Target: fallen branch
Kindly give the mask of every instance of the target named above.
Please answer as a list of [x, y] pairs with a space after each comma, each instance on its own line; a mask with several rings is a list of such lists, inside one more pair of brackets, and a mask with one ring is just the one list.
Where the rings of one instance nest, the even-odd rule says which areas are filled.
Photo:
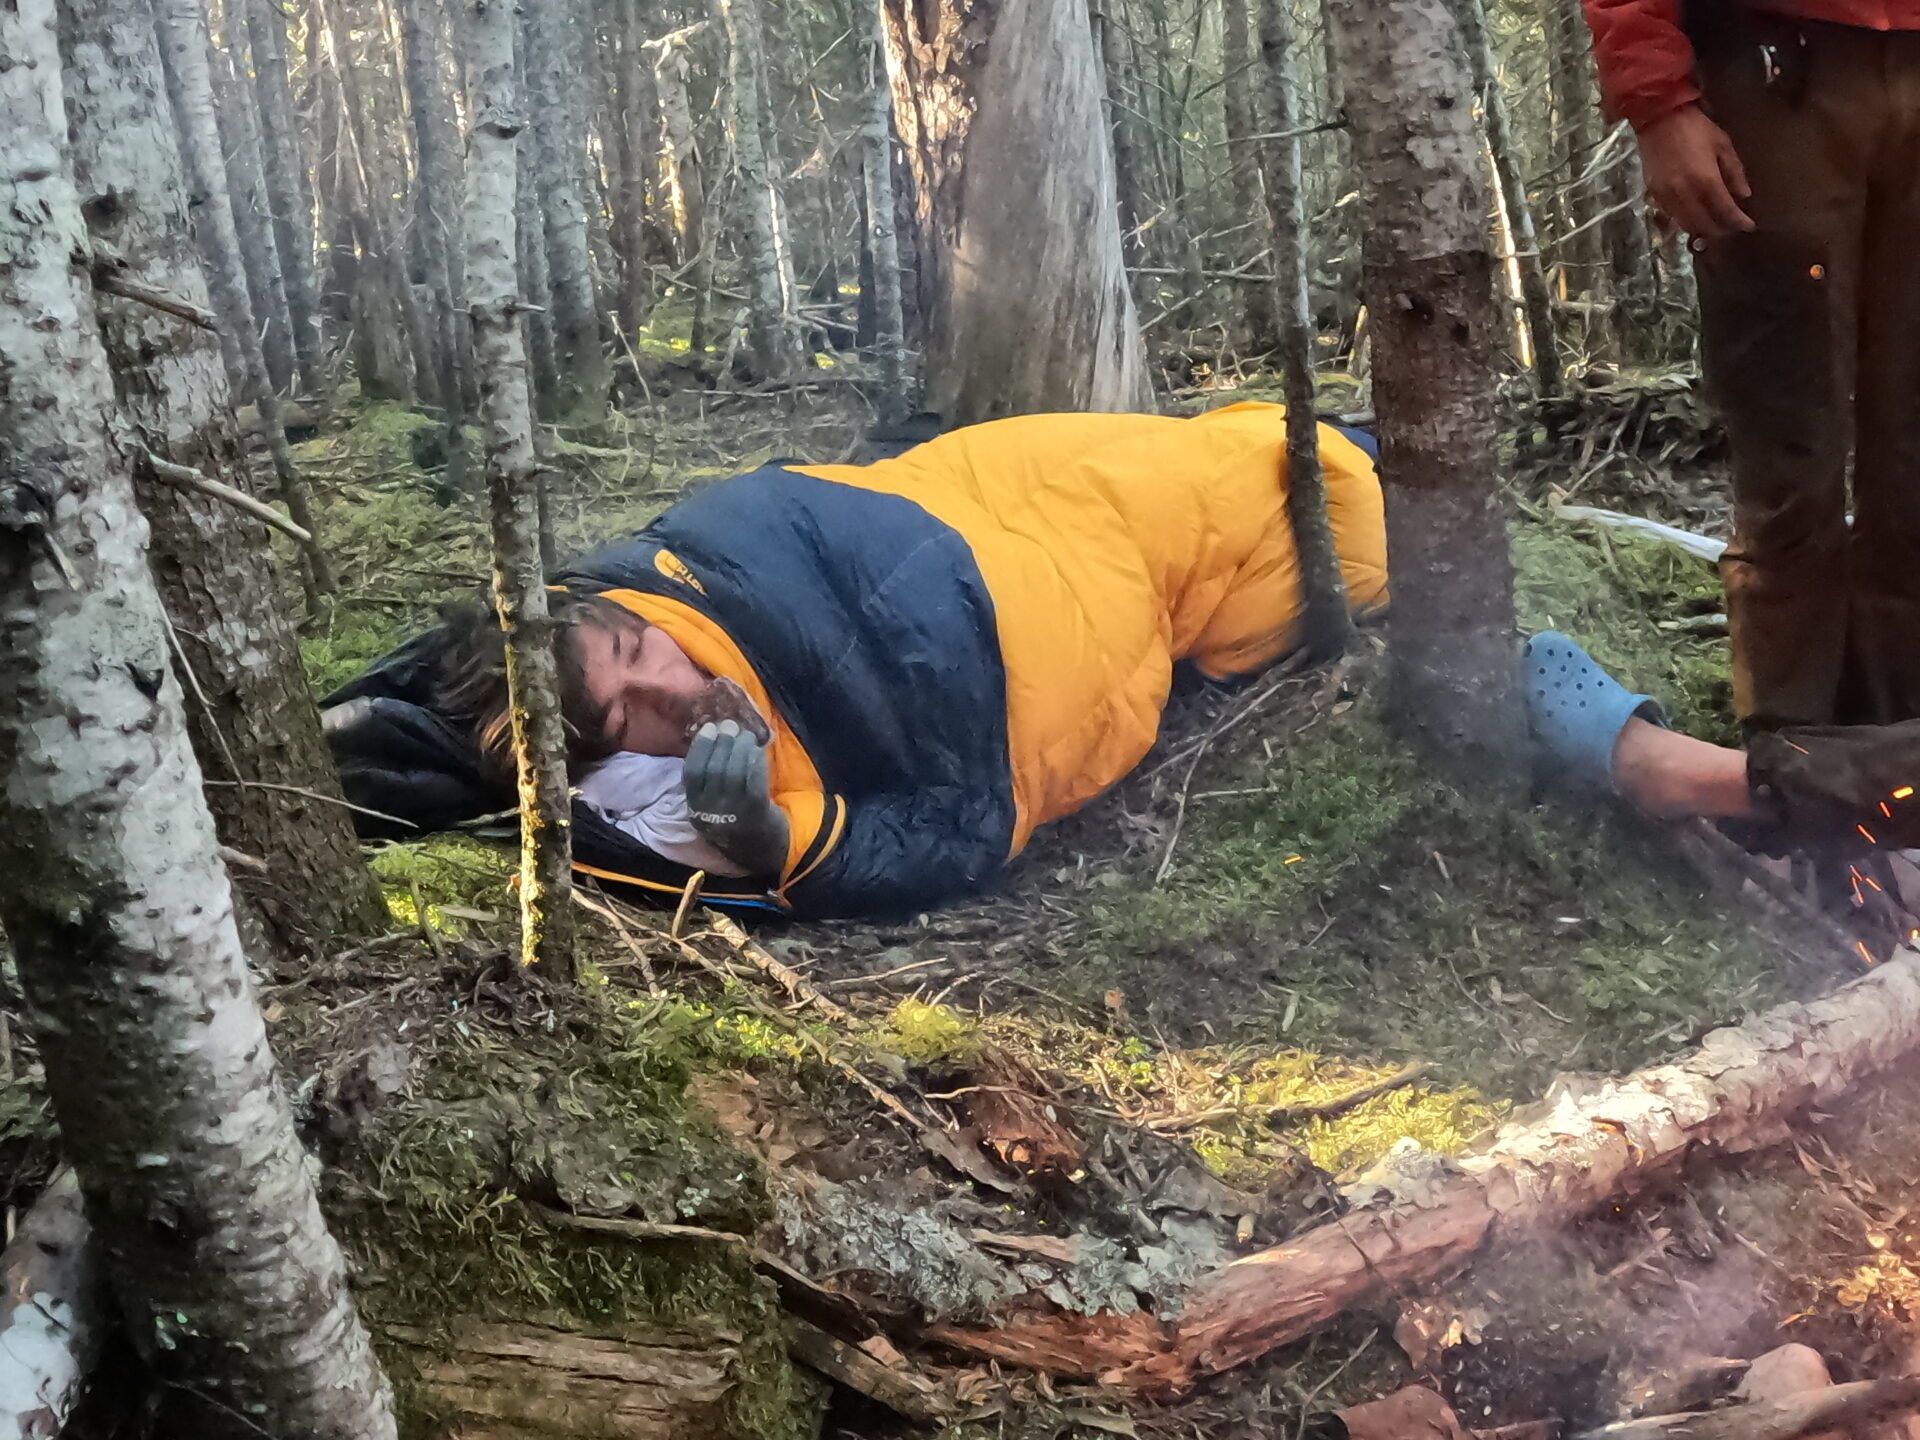
[[208, 331], [217, 332], [219, 328], [218, 318], [213, 312], [190, 302], [133, 281], [120, 271], [100, 265], [94, 269], [93, 278], [95, 289], [166, 313]]
[[1825, 1387], [1776, 1400], [1737, 1404], [1710, 1411], [1640, 1418], [1581, 1433], [1575, 1440], [1792, 1440], [1819, 1431], [1840, 1430], [1886, 1420], [1920, 1408], [1920, 1377], [1900, 1377]]
[[181, 489], [199, 493], [238, 509], [289, 536], [302, 545], [309, 546], [315, 542], [312, 534], [265, 503], [235, 488], [213, 479], [190, 467], [179, 465], [148, 452], [144, 457], [145, 466], [154, 479]]
[[796, 1317], [786, 1316], [784, 1321], [789, 1354], [839, 1385], [856, 1392], [919, 1424], [940, 1425], [950, 1412], [937, 1388], [920, 1376], [885, 1365], [863, 1351]]
[[813, 1005], [823, 1016], [836, 1021], [846, 1021], [851, 1018], [847, 1011], [830, 999], [803, 977], [750, 938], [735, 921], [717, 910], [709, 910], [709, 920], [712, 928], [730, 947], [779, 985], [796, 1003]]
[[1385, 1078], [1322, 1102], [1307, 1104], [1256, 1106], [1228, 1106], [1147, 1121], [1147, 1128], [1161, 1134], [1181, 1133], [1222, 1120], [1256, 1117], [1275, 1125], [1336, 1118], [1381, 1095], [1405, 1087], [1427, 1072], [1425, 1063], [1412, 1063]]
[[1560, 1226], [1638, 1191], [1695, 1153], [1745, 1153], [1786, 1139], [1791, 1118], [1807, 1107], [1832, 1102], [1867, 1077], [1920, 1049], [1920, 955], [1907, 951], [1823, 999], [1781, 1007], [1710, 1035], [1691, 1057], [1582, 1090], [1556, 1088], [1531, 1124], [1513, 1121], [1458, 1163], [1418, 1151], [1388, 1158], [1376, 1181], [1349, 1192], [1358, 1208], [1281, 1245], [1239, 1259], [1202, 1278], [1187, 1293], [1181, 1318], [1168, 1324], [1145, 1315], [1085, 1317], [1063, 1313], [1036, 1295], [988, 1329], [934, 1326], [928, 1337], [958, 1350], [1055, 1373], [1102, 1376], [1135, 1388], [1179, 1388], [1298, 1340], [1351, 1307], [1383, 1301], [1461, 1270], [1492, 1236]]

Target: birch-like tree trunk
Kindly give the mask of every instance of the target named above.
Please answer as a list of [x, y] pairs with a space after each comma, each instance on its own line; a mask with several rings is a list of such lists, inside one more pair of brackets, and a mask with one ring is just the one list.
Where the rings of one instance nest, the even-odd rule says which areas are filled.
[[[1260, 239], [1269, 233], [1262, 220], [1268, 213], [1268, 201], [1262, 186], [1263, 143], [1251, 138], [1260, 132], [1255, 101], [1257, 74], [1252, 47], [1248, 0], [1222, 0], [1222, 81], [1227, 149], [1234, 204], [1233, 223], [1254, 240], [1239, 247], [1243, 264], [1255, 261]], [[1254, 353], [1270, 351], [1278, 345], [1277, 298], [1275, 291], [1259, 283], [1242, 286], [1247, 347]]]
[[867, 254], [873, 291], [874, 349], [881, 373], [881, 420], [888, 423], [902, 418], [912, 409], [904, 354], [905, 342], [900, 257], [895, 221], [892, 149], [893, 141], [892, 94], [886, 68], [884, 0], [865, 0], [870, 27], [865, 58], [866, 98], [861, 140], [861, 157]]
[[[208, 794], [222, 842], [267, 864], [267, 873], [247, 885], [284, 952], [338, 933], [378, 933], [386, 914], [344, 808], [291, 628], [282, 614], [266, 527], [218, 500], [153, 479], [152, 467], [137, 463], [138, 499], [152, 529], [149, 557], [167, 614], [175, 664], [192, 677], [189, 731], [202, 772], [225, 783]], [[166, 112], [157, 40], [147, 0], [63, 0], [62, 36], [73, 172], [96, 256], [113, 255], [113, 272], [152, 291], [204, 306], [208, 292], [190, 239], [180, 156]], [[143, 452], [248, 493], [253, 487], [216, 339], [205, 331], [130, 299], [101, 297], [98, 319], [119, 402]]]
[[758, 0], [715, 0], [715, 8], [725, 31], [727, 51], [728, 129], [736, 160], [742, 220], [741, 252], [746, 271], [749, 345], [758, 372], [768, 379], [786, 379], [798, 370], [799, 360], [795, 320], [783, 282], [778, 228], [776, 182], [765, 142], [764, 95], [760, 76], [764, 66]]
[[527, 308], [522, 318], [523, 344], [527, 352], [536, 413], [549, 423], [560, 418], [560, 383], [557, 368], [545, 230], [541, 209], [536, 160], [530, 146], [516, 144], [516, 228], [521, 295]]
[[657, 173], [660, 129], [659, 106], [646, 47], [645, 17], [640, 0], [615, 0], [609, 53], [617, 63], [610, 88], [606, 132], [614, 153], [613, 233], [621, 267], [617, 310], [626, 345], [631, 345], [650, 316], [655, 294], [649, 254], [648, 213], [651, 174]]
[[1332, 0], [1329, 4], [1363, 194], [1364, 286], [1372, 328], [1373, 360], [1393, 597], [1390, 623], [1396, 716], [1436, 757], [1511, 786], [1524, 774], [1524, 725], [1516, 691], [1511, 564], [1496, 480], [1493, 353], [1498, 335], [1486, 206], [1471, 106], [1472, 87], [1455, 18], [1446, 0]]
[[514, 61], [514, 11], [511, 0], [469, 0], [467, 15], [467, 109], [470, 118], [466, 236], [476, 374], [479, 381], [493, 552], [493, 598], [505, 637], [522, 836], [520, 885], [523, 964], [555, 979], [572, 973], [569, 818], [570, 804], [554, 642], [540, 548], [531, 398], [518, 314], [515, 201], [517, 185], [516, 150], [526, 126], [517, 91]]
[[285, 19], [276, 0], [230, 0], [244, 8], [252, 62], [252, 89], [260, 122], [261, 159], [266, 180], [266, 198], [286, 291], [299, 378], [304, 389], [315, 394], [324, 383], [319, 286], [315, 261], [312, 190], [295, 132], [296, 122], [287, 69]]
[[1286, 451], [1288, 509], [1302, 588], [1301, 642], [1310, 658], [1331, 658], [1344, 652], [1353, 636], [1344, 582], [1329, 518], [1324, 476], [1320, 462], [1315, 371], [1315, 333], [1308, 297], [1308, 234], [1302, 191], [1301, 141], [1294, 74], [1294, 34], [1287, 0], [1260, 0], [1259, 29], [1262, 70], [1260, 121], [1265, 184], [1275, 278], [1274, 310], [1278, 320], [1287, 428]]
[[1559, 395], [1563, 378], [1549, 287], [1523, 171], [1502, 86], [1498, 82], [1483, 0], [1457, 0], [1456, 10], [1482, 118], [1487, 146], [1504, 200], [1530, 337], [1536, 389], [1543, 398]]
[[245, 81], [245, 48], [237, 18], [226, 16], [226, 45], [212, 55], [214, 95], [236, 229], [239, 236], [253, 308], [261, 330], [261, 344], [273, 390], [291, 394], [298, 380], [293, 321], [277, 241], [271, 221], [271, 203], [264, 172], [254, 102]]
[[48, 1087], [128, 1333], [164, 1384], [194, 1411], [194, 1434], [382, 1440], [395, 1434], [386, 1391], [349, 1293], [344, 1258], [327, 1231], [255, 999], [168, 652], [165, 618], [148, 570], [147, 527], [138, 510], [97, 329], [79, 199], [66, 167], [66, 129], [53, 0], [21, 0], [0, 9], [0, 128], [10, 155], [0, 184], [0, 459], [6, 498], [0, 537], [0, 773], [0, 918], [12, 943]]
[[193, 214], [203, 255], [212, 256], [208, 271], [219, 312], [232, 332], [222, 334], [240, 368], [238, 391], [258, 406], [280, 493], [294, 519], [314, 539], [302, 552], [302, 576], [310, 612], [319, 610], [320, 597], [332, 588], [332, 578], [305, 481], [293, 463], [260, 335], [255, 327], [237, 221], [241, 206], [231, 198], [218, 121], [213, 72], [215, 60], [201, 5], [195, 0], [154, 0], [156, 29], [194, 205]]
[[887, 0], [890, 60], [899, 128], [916, 184], [919, 252], [929, 306], [925, 361], [928, 403], [955, 424], [966, 424], [1020, 412], [1150, 410], [1152, 397], [1123, 256], [1101, 74], [1084, 0]]
[[22, 1219], [0, 1259], [0, 1288], [12, 1302], [0, 1316], [0, 1440], [43, 1440], [60, 1434], [86, 1391], [96, 1361], [110, 1334], [113, 1318], [76, 1175], [69, 1169], [57, 1176]]
[[583, 174], [586, 147], [582, 65], [585, 61], [579, 0], [542, 0], [526, 9], [526, 94], [532, 121], [530, 132], [540, 192], [551, 300], [555, 369], [559, 381], [558, 412], [571, 420], [591, 423], [604, 416], [609, 392], [609, 362], [602, 341], [594, 285]]

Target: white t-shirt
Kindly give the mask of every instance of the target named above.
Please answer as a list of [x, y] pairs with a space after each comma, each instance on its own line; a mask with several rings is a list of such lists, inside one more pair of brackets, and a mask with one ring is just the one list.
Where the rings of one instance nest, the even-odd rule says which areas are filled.
[[725, 876], [743, 876], [747, 871], [725, 857], [697, 828], [690, 819], [684, 782], [684, 759], [619, 752], [597, 766], [578, 785], [579, 797], [604, 819], [664, 857], [691, 868]]

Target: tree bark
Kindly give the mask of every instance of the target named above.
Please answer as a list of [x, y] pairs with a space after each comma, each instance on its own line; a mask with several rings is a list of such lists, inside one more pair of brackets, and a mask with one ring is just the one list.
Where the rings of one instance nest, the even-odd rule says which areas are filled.
[[1562, 385], [1562, 370], [1546, 272], [1504, 93], [1499, 83], [1482, 0], [1457, 0], [1456, 8], [1482, 118], [1486, 141], [1505, 204], [1531, 342], [1536, 391], [1542, 398], [1559, 395]]
[[520, 108], [514, 63], [514, 8], [505, 0], [471, 0], [468, 16], [467, 105], [470, 121], [466, 234], [475, 370], [482, 392], [481, 414], [493, 553], [493, 599], [504, 632], [522, 838], [520, 884], [521, 964], [556, 979], [573, 973], [569, 827], [570, 803], [554, 641], [540, 548], [531, 400], [518, 316], [516, 241], [516, 151], [526, 123]]
[[1595, 156], [1595, 109], [1589, 39], [1580, 0], [1545, 0], [1542, 13], [1549, 44], [1549, 75], [1560, 172], [1569, 237], [1561, 243], [1562, 262], [1569, 273], [1570, 288], [1580, 294], [1594, 294], [1603, 287], [1603, 237], [1599, 228], [1599, 189], [1586, 173]]
[[20, 0], [0, 11], [0, 125], [12, 158], [0, 183], [0, 353], [0, 459], [8, 499], [0, 549], [0, 795], [0, 918], [12, 943], [53, 1105], [127, 1330], [159, 1378], [195, 1410], [196, 1433], [217, 1436], [272, 1434], [380, 1440], [395, 1433], [384, 1385], [349, 1296], [344, 1259], [326, 1230], [257, 1006], [168, 656], [163, 612], [152, 582], [127, 459], [113, 433], [113, 403], [88, 274], [72, 260], [87, 247], [78, 196], [66, 171], [62, 85], [53, 0]]
[[1396, 717], [1438, 761], [1508, 789], [1524, 780], [1524, 724], [1514, 677], [1512, 571], [1496, 479], [1492, 357], [1496, 340], [1493, 271], [1468, 78], [1457, 23], [1444, 0], [1339, 0], [1330, 6], [1359, 171], [1364, 178], [1364, 289], [1368, 298], [1393, 594], [1390, 628]]
[[943, 0], [923, 5], [886, 0], [896, 119], [915, 179], [919, 250], [929, 302], [925, 367], [929, 404], [956, 425], [1020, 412], [1148, 410], [1153, 401], [1124, 264], [1101, 77], [1084, 0]]
[[195, 222], [204, 253], [214, 255], [208, 271], [215, 299], [227, 324], [235, 327], [229, 337], [240, 368], [240, 391], [258, 406], [279, 489], [296, 523], [314, 538], [302, 551], [302, 574], [309, 610], [318, 612], [321, 596], [331, 589], [332, 579], [305, 482], [293, 463], [280, 418], [278, 402], [243, 276], [242, 237], [237, 227], [241, 206], [228, 195], [228, 178], [217, 120], [213, 70], [216, 60], [197, 0], [155, 0], [156, 28], [196, 209]]
[[324, 384], [319, 289], [315, 259], [312, 190], [295, 134], [296, 120], [287, 71], [285, 18], [275, 0], [232, 0], [244, 8], [252, 62], [253, 93], [256, 99], [267, 204], [286, 290], [299, 380], [307, 393], [318, 393]]
[[1657, 280], [1645, 203], [1645, 182], [1637, 145], [1629, 135], [1618, 135], [1611, 143], [1622, 148], [1611, 156], [1603, 178], [1603, 202], [1607, 216], [1601, 227], [1609, 260], [1609, 275], [1616, 304], [1613, 314], [1613, 326], [1623, 361], [1637, 363], [1650, 360], [1648, 338], [1655, 325]]
[[1091, 17], [1097, 31], [1097, 47], [1104, 94], [1104, 111], [1110, 139], [1123, 254], [1136, 263], [1149, 263], [1152, 250], [1145, 227], [1149, 214], [1142, 187], [1142, 162], [1136, 134], [1138, 126], [1138, 94], [1130, 80], [1120, 27], [1112, 12], [1117, 8], [1118, 0], [1100, 0]]
[[894, 216], [892, 94], [886, 68], [884, 0], [866, 0], [870, 28], [865, 59], [866, 100], [861, 146], [866, 252], [871, 279], [874, 324], [873, 345], [881, 376], [880, 420], [886, 424], [902, 419], [912, 408], [905, 365], [904, 319], [900, 257]]
[[113, 1320], [93, 1249], [77, 1178], [70, 1169], [57, 1177], [24, 1217], [0, 1259], [0, 1290], [8, 1301], [0, 1318], [0, 1440], [42, 1440], [60, 1434], [81, 1396]]
[[[386, 913], [345, 811], [291, 630], [282, 614], [266, 529], [220, 502], [147, 477], [138, 486], [140, 506], [152, 529], [149, 547], [153, 573], [170, 621], [175, 660], [193, 679], [188, 729], [203, 773], [230, 782], [209, 797], [222, 843], [266, 862], [269, 874], [249, 887], [284, 954], [314, 939], [344, 933], [376, 933]], [[116, 272], [150, 289], [200, 305], [208, 295], [189, 235], [181, 163], [163, 107], [163, 78], [147, 0], [66, 0], [62, 10], [67, 109], [75, 180], [95, 253], [117, 256]], [[101, 298], [98, 321], [119, 402], [144, 451], [250, 494], [251, 478], [216, 340], [205, 331], [129, 299]]]
[[521, 293], [527, 308], [522, 317], [522, 339], [528, 358], [536, 412], [544, 421], [553, 422], [561, 418], [560, 396], [561, 386], [557, 367], [548, 258], [537, 171], [537, 160], [530, 146], [516, 145], [516, 233]]
[[1278, 318], [1287, 424], [1287, 501], [1302, 589], [1301, 643], [1309, 657], [1323, 659], [1343, 654], [1353, 636], [1344, 583], [1330, 522], [1319, 447], [1315, 366], [1315, 337], [1308, 296], [1308, 234], [1302, 194], [1301, 142], [1293, 64], [1294, 37], [1286, 0], [1260, 0], [1260, 42], [1263, 73], [1261, 127], [1270, 138], [1262, 142], [1275, 277], [1274, 308]]
[[698, 357], [708, 344], [704, 311], [711, 287], [712, 247], [707, 224], [706, 186], [688, 89], [688, 45], [706, 23], [700, 22], [649, 44], [660, 107], [669, 203], [678, 244], [676, 259], [682, 277], [681, 288], [692, 292], [696, 307], [690, 330], [690, 353]]
[[255, 316], [261, 327], [261, 346], [272, 388], [280, 394], [292, 393], [298, 378], [293, 323], [277, 241], [271, 221], [271, 200], [265, 179], [253, 98], [244, 81], [244, 50], [236, 17], [227, 15], [226, 47], [214, 51], [212, 76], [217, 115], [236, 227]]
[[660, 128], [659, 104], [647, 52], [643, 10], [640, 0], [617, 0], [612, 10], [611, 53], [617, 60], [605, 130], [614, 151], [616, 170], [613, 231], [620, 260], [620, 289], [617, 309], [627, 345], [632, 345], [649, 318], [654, 299], [648, 235], [651, 176], [657, 169]]
[[[1830, 1436], [1862, 1435], [1873, 1422], [1893, 1419], [1920, 1408], [1920, 1377], [1904, 1376], [1835, 1385], [1775, 1399], [1740, 1403], [1714, 1410], [1627, 1420], [1581, 1433], [1575, 1440], [1794, 1440], [1817, 1433]], [[1910, 1433], [1902, 1426], [1897, 1434]]]
[[1745, 1153], [1787, 1140], [1795, 1115], [1839, 1102], [1851, 1089], [1920, 1050], [1920, 953], [1907, 951], [1817, 1002], [1788, 1004], [1707, 1036], [1699, 1051], [1685, 1059], [1579, 1089], [1557, 1087], [1532, 1113], [1517, 1115], [1486, 1143], [1455, 1163], [1418, 1150], [1390, 1158], [1348, 1192], [1355, 1208], [1278, 1246], [1236, 1260], [1190, 1287], [1180, 1319], [1168, 1325], [1145, 1315], [1088, 1317], [1049, 1311], [1015, 1315], [993, 1329], [935, 1328], [928, 1337], [977, 1355], [1065, 1374], [1102, 1375], [1136, 1388], [1182, 1387], [1302, 1338], [1347, 1310], [1380, 1303], [1459, 1271], [1491, 1240], [1526, 1231], [1562, 1229], [1603, 1206], [1624, 1202], [1704, 1155]]
[[784, 284], [778, 235], [778, 194], [764, 136], [763, 45], [757, 0], [714, 0], [725, 32], [727, 47], [728, 126], [737, 164], [742, 218], [741, 252], [746, 271], [748, 302], [748, 341], [757, 371], [766, 379], [790, 378], [800, 365], [789, 286]]
[[[1252, 51], [1248, 0], [1222, 0], [1222, 52], [1225, 129], [1234, 204], [1233, 222], [1254, 240], [1239, 247], [1241, 265], [1255, 262], [1259, 236], [1267, 235], [1268, 200], [1262, 187], [1263, 143], [1250, 138], [1260, 131], [1254, 99], [1255, 63]], [[1236, 287], [1244, 307], [1246, 348], [1253, 353], [1269, 353], [1279, 345], [1278, 298], [1270, 288], [1259, 284]], [[1294, 128], [1267, 126], [1273, 130]]]
[[456, 440], [467, 420], [459, 311], [465, 297], [457, 293], [453, 253], [458, 247], [457, 210], [462, 192], [449, 138], [451, 127], [450, 106], [438, 79], [439, 53], [436, 34], [426, 11], [427, 0], [399, 0], [404, 46], [405, 80], [412, 114], [415, 159], [414, 220], [423, 260], [435, 349], [432, 392]]
[[527, 1440], [536, 1435], [565, 1434], [575, 1440], [735, 1440], [739, 1433], [727, 1402], [738, 1385], [739, 1348], [716, 1337], [629, 1326], [589, 1333], [537, 1324], [503, 1324], [461, 1316], [443, 1330], [394, 1329], [391, 1333], [416, 1354], [421, 1388], [435, 1411], [462, 1417], [458, 1433], [473, 1440]]
[[559, 383], [557, 411], [572, 421], [593, 423], [604, 417], [609, 390], [609, 368], [598, 319], [583, 181], [586, 147], [582, 65], [585, 59], [579, 0], [543, 0], [526, 11], [526, 84], [546, 246], [556, 373]]

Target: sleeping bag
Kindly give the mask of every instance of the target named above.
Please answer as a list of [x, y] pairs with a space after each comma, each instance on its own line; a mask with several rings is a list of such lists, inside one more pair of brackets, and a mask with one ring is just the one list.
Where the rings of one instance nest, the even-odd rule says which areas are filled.
[[[661, 628], [706, 671], [737, 680], [769, 721], [772, 796], [790, 820], [791, 846], [782, 873], [762, 883], [706, 883], [703, 897], [817, 917], [912, 910], [979, 888], [1025, 846], [1035, 827], [1073, 811], [1126, 775], [1152, 747], [1179, 660], [1218, 680], [1258, 670], [1292, 648], [1301, 604], [1286, 501], [1283, 409], [1249, 402], [1188, 419], [1116, 414], [1035, 415], [969, 426], [869, 466], [773, 465], [695, 490], [642, 531], [572, 562], [557, 583], [607, 597]], [[410, 642], [327, 702], [328, 733], [352, 802], [428, 829], [512, 807], [512, 794], [486, 787], [470, 742], [432, 708], [436, 632]], [[1332, 524], [1352, 607], [1364, 612], [1387, 599], [1382, 499], [1367, 439], [1323, 424], [1320, 445]], [[576, 805], [574, 835], [577, 867], [608, 881], [677, 896], [691, 877]]]

